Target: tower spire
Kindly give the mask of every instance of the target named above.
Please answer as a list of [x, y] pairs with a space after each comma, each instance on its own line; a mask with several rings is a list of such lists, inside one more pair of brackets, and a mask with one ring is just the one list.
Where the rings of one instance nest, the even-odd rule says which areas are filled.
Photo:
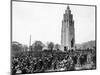
[[68, 4], [67, 9], [68, 11], [70, 8]]
[[67, 13], [68, 14], [72, 13], [71, 12], [69, 5], [67, 5], [67, 7], [65, 11], [65, 15]]

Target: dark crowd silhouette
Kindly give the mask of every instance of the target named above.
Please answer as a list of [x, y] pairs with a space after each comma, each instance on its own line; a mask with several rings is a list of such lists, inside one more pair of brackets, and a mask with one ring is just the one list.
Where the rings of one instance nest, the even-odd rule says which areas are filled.
[[95, 49], [88, 49], [80, 50], [82, 49], [77, 49], [75, 50], [68, 50], [65, 52], [63, 52], [59, 50], [60, 51], [56, 50], [50, 51], [51, 50], [37, 51], [31, 51], [19, 52], [11, 56], [11, 69], [12, 75], [19, 74], [24, 74], [39, 73], [58, 71], [70, 71], [81, 70], [96, 69], [96, 54]]

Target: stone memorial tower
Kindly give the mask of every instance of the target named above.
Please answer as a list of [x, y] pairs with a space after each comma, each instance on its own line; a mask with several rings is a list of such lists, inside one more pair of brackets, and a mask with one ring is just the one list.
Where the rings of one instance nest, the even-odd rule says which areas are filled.
[[65, 15], [64, 13], [62, 22], [61, 35], [61, 49], [62, 51], [67, 50], [73, 49], [75, 45], [75, 32], [74, 25], [73, 14], [72, 16], [70, 8], [68, 5], [66, 10], [65, 11]]

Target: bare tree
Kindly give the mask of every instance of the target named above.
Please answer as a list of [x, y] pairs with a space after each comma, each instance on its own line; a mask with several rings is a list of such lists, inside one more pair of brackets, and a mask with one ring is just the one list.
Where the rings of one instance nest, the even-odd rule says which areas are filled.
[[13, 43], [12, 41], [12, 49], [10, 50], [15, 51], [23, 51], [23, 45], [18, 42], [14, 41]]
[[56, 44], [55, 47], [56, 50], [60, 50], [60, 45], [58, 44]]
[[54, 43], [53, 42], [49, 42], [51, 43], [48, 43], [48, 49], [52, 51], [54, 47]]
[[44, 44], [40, 41], [34, 41], [36, 42], [32, 44], [32, 49], [35, 51], [42, 51], [42, 49], [44, 46]]

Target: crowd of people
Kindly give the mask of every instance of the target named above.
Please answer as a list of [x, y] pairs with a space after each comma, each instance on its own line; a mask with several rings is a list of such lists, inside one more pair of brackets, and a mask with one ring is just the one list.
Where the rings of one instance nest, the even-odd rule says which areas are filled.
[[[65, 52], [57, 51], [44, 51], [33, 53], [35, 52], [27, 52], [19, 53], [15, 55], [11, 56], [12, 57], [11, 60], [11, 69], [12, 75], [19, 73], [21, 74], [25, 74], [38, 73], [45, 72], [60, 71], [71, 71], [78, 70], [78, 68], [81, 69], [92, 69], [96, 68], [96, 59], [95, 50], [78, 50], [72, 51], [74, 50], [70, 50]], [[87, 65], [90, 65], [88, 68]]]

